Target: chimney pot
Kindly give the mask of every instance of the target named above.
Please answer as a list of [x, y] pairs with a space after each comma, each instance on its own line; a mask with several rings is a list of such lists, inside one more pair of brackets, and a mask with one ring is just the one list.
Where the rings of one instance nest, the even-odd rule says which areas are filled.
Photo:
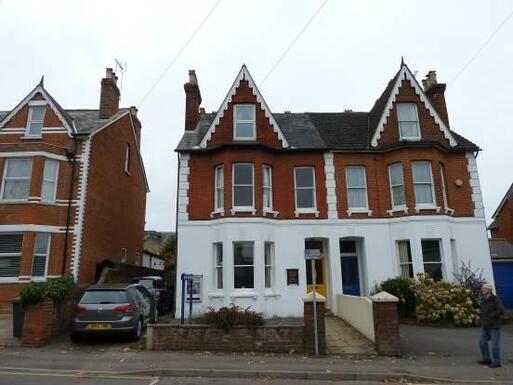
[[130, 106], [130, 112], [132, 116], [137, 117], [138, 109], [134, 106]]
[[432, 70], [427, 73], [426, 78], [422, 80], [424, 91], [446, 125], [449, 126], [449, 121], [445, 98], [444, 94], [446, 88], [446, 84], [442, 83], [438, 83], [436, 71]]
[[203, 115], [205, 114], [205, 108], [204, 107], [200, 107], [199, 111], [200, 109], [200, 114]]
[[196, 75], [195, 70], [189, 70], [189, 81], [184, 84], [184, 88], [186, 96], [185, 126], [185, 130], [195, 130], [200, 114], [200, 107], [202, 100], [200, 91]]
[[192, 84], [198, 84], [196, 74], [194, 69], [190, 70], [189, 71], [189, 83]]
[[427, 91], [435, 85], [438, 85], [436, 71], [434, 70], [430, 70], [426, 76], [426, 78], [422, 80], [424, 91]]

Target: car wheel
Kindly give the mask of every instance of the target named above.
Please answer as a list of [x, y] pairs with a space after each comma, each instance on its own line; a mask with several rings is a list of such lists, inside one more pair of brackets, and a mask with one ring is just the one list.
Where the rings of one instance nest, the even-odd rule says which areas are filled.
[[142, 334], [143, 324], [142, 320], [140, 319], [139, 319], [136, 326], [135, 327], [131, 334], [132, 334], [131, 337], [136, 341], [140, 340]]
[[81, 335], [76, 333], [70, 333], [70, 338], [71, 342], [76, 343], [81, 342], [83, 339]]

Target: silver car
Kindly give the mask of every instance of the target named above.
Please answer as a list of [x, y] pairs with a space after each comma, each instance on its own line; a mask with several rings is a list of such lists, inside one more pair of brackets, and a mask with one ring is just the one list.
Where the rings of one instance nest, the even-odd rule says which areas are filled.
[[146, 288], [139, 284], [103, 284], [93, 286], [86, 290], [74, 310], [71, 323], [70, 335], [71, 341], [77, 341], [86, 336], [98, 336], [114, 334], [126, 334], [136, 340], [140, 339], [143, 328], [150, 322], [157, 322], [158, 313], [156, 301]]

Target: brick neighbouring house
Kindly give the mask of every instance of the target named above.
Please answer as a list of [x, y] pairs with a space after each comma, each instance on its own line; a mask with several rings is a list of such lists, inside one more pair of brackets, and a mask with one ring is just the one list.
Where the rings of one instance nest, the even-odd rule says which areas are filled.
[[506, 308], [513, 309], [513, 184], [512, 184], [501, 201], [499, 205], [492, 216], [493, 221], [489, 226], [491, 237], [489, 240], [490, 249], [497, 294], [501, 297]]
[[0, 310], [8, 311], [9, 301], [18, 295], [21, 285], [25, 282], [70, 274], [79, 282], [94, 283], [97, 276], [97, 267], [104, 261], [125, 261], [132, 264], [141, 263], [145, 217], [145, 203], [148, 187], [139, 148], [141, 128], [135, 107], [119, 108], [120, 91], [117, 86], [117, 78], [112, 69], [107, 69], [106, 76], [101, 82], [100, 109], [63, 109], [44, 88], [43, 80], [11, 111], [0, 112], [0, 178], [2, 182], [0, 192]]
[[262, 312], [267, 316], [301, 316], [303, 311], [302, 298], [310, 288], [311, 278], [305, 263], [305, 249], [319, 249], [322, 257], [317, 266], [320, 293], [326, 294], [328, 308], [335, 310], [337, 294], [368, 295], [376, 284], [387, 278], [402, 275], [409, 276], [426, 271], [438, 278], [451, 279], [460, 262], [471, 260], [474, 267], [482, 268], [486, 279], [493, 280], [476, 160], [479, 147], [450, 130], [444, 95], [445, 85], [437, 82], [435, 72], [431, 70], [421, 87], [407, 66], [403, 63], [369, 112], [297, 113], [272, 114], [246, 67], [242, 67], [218, 111], [209, 115], [200, 108], [201, 96], [195, 72], [190, 70], [189, 82], [185, 84], [186, 102], [185, 132], [176, 150], [179, 155], [178, 215], [177, 304], [176, 315], [180, 314], [180, 273], [193, 273], [202, 284], [193, 312], [198, 313], [232, 303]]

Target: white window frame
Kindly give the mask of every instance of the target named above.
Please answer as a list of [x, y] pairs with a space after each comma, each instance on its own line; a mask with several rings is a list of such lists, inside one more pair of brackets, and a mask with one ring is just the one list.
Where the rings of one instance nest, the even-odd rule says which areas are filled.
[[37, 233], [36, 236], [40, 234], [44, 234], [48, 236], [47, 247], [45, 257], [45, 267], [44, 274], [42, 275], [34, 276], [33, 274], [34, 262], [36, 256], [43, 256], [43, 254], [36, 254], [35, 246], [36, 240], [36, 238], [34, 238], [34, 248], [32, 258], [32, 263], [31, 272], [32, 280], [36, 281], [37, 280], [46, 280], [48, 273], [48, 266], [50, 254], [51, 244], [51, 240], [52, 238], [50, 233]]
[[[254, 168], [254, 164], [247, 162], [236, 162], [238, 163], [233, 163], [232, 168], [232, 214], [236, 212], [252, 212], [254, 216], [256, 212], [255, 207], [255, 187]], [[238, 165], [250, 165], [252, 172], [252, 185], [242, 184], [238, 184], [237, 186], [252, 186], [252, 206], [235, 206], [235, 167]]]
[[[413, 161], [411, 164], [412, 175], [414, 195], [415, 201], [415, 207], [417, 211], [424, 209], [434, 209], [439, 210], [440, 208], [436, 206], [436, 198], [434, 182], [432, 170], [432, 166], [431, 161], [426, 161], [422, 160], [420, 161]], [[429, 184], [431, 187], [432, 199], [432, 203], [417, 203], [417, 197], [415, 191], [415, 186], [418, 184], [425, 184], [423, 185]], [[419, 164], [420, 163], [428, 163], [430, 171], [430, 183], [424, 182], [415, 182], [415, 175], [414, 168], [415, 164]]]
[[[26, 126], [25, 131], [25, 137], [30, 138], [42, 138], [42, 133], [44, 126], [44, 121], [46, 113], [46, 105], [47, 105], [46, 101], [34, 101], [30, 102], [28, 108], [29, 108], [28, 113]], [[34, 108], [43, 108], [43, 115], [42, 120], [32, 120], [32, 116]], [[30, 133], [30, 123], [41, 123], [41, 130], [39, 134], [35, 135]]]
[[[274, 271], [275, 259], [275, 243], [267, 240], [264, 244], [264, 288], [267, 290], [272, 290], [275, 286], [275, 275]], [[266, 252], [269, 245], [270, 256], [269, 261], [271, 263], [266, 263]], [[270, 284], [268, 287], [266, 284], [267, 270], [269, 267], [269, 278]]]
[[[404, 277], [402, 269], [402, 267], [407, 265], [410, 266], [411, 264], [412, 277], [405, 277], [408, 278], [414, 278], [415, 276], [415, 272], [413, 262], [413, 257], [411, 241], [408, 239], [401, 239], [396, 241], [397, 256], [399, 265], [399, 272], [401, 277]], [[401, 249], [399, 244], [403, 242], [407, 242], [408, 244], [410, 260], [409, 262], [402, 262], [401, 260], [401, 256], [400, 251]]]
[[[423, 267], [427, 264], [440, 264], [440, 267], [442, 276], [441, 280], [445, 280], [446, 274], [444, 270], [444, 259], [442, 239], [438, 238], [422, 238], [420, 244], [420, 249], [422, 256], [422, 264], [423, 270], [425, 273], [425, 268]], [[422, 248], [422, 241], [436, 241], [438, 242], [438, 246], [440, 258], [440, 262], [425, 262], [424, 257], [424, 252]]]
[[[19, 253], [2, 253], [2, 256], [10, 257], [13, 256], [15, 257], [19, 255], [20, 259], [20, 269], [18, 273], [18, 276], [0, 276], [0, 282], [18, 282], [19, 280], [19, 276], [21, 272], [21, 265], [22, 261], [21, 260], [23, 251], [23, 247], [25, 239], [25, 237], [22, 233], [22, 245], [21, 249]], [[2, 235], [20, 235], [20, 233], [12, 232], [8, 232], [10, 233], [2, 233]]]
[[[234, 104], [233, 113], [233, 137], [235, 141], [252, 141], [256, 140], [256, 109], [254, 104], [244, 104]], [[242, 138], [237, 136], [237, 123], [253, 123], [253, 135], [250, 137], [242, 137]], [[253, 120], [237, 120], [236, 115], [237, 117], [237, 109], [242, 106], [245, 107], [252, 107], [253, 115]]]
[[[214, 266], [214, 291], [222, 291], [224, 288], [225, 279], [224, 281], [224, 257], [223, 242], [213, 242]], [[220, 269], [222, 279], [221, 286], [219, 288], [219, 271]], [[219, 265], [219, 251], [218, 247], [220, 247], [221, 255], [221, 262]]]
[[[389, 179], [390, 193], [392, 206], [392, 211], [401, 211], [407, 209], [406, 193], [404, 179], [404, 168], [402, 163], [401, 162], [397, 162], [397, 163], [390, 164], [388, 167]], [[393, 188], [401, 185], [404, 193], [405, 200], [404, 204], [400, 205], [396, 205], [394, 199]], [[391, 171], [393, 166], [400, 166], [402, 175], [402, 183], [400, 184], [395, 184], [395, 186], [392, 182], [392, 178], [391, 177], [392, 173]]]
[[[224, 165], [219, 165], [214, 168], [214, 213], [218, 213], [223, 212], [224, 214]], [[221, 201], [219, 205], [217, 199], [218, 197], [218, 192], [221, 192]], [[222, 179], [218, 180], [218, 172], [220, 169], [221, 178]]]
[[[253, 241], [233, 241], [232, 245], [233, 251], [233, 289], [236, 291], [253, 291], [256, 289], [255, 264], [255, 242]], [[235, 269], [238, 267], [248, 267], [251, 266], [253, 270], [253, 287], [249, 288], [236, 288], [235, 285]], [[250, 265], [236, 265], [235, 262], [235, 246], [236, 244], [240, 244], [243, 243], [251, 244], [253, 253], [253, 257], [252, 264]]]
[[131, 147], [129, 143], [126, 143], [125, 150], [125, 151], [124, 172], [129, 175], [131, 175], [130, 170], [131, 151]]
[[[368, 196], [367, 182], [366, 173], [366, 167], [359, 165], [350, 165], [345, 167], [346, 189], [347, 193], [346, 194], [346, 199], [348, 207], [348, 214], [355, 213], [369, 213]], [[365, 191], [365, 207], [351, 207], [349, 201], [349, 190], [354, 189], [361, 190], [363, 188]], [[348, 183], [348, 169], [362, 169], [364, 178], [364, 186], [362, 187], [350, 187]]]
[[[42, 184], [41, 187], [41, 201], [46, 202], [53, 202], [56, 200], [58, 183], [58, 179], [60, 166], [60, 162], [58, 160], [47, 158], [45, 158], [44, 163]], [[56, 171], [55, 180], [50, 180], [44, 179], [44, 171], [46, 168], [47, 162], [56, 162], [57, 166], [56, 167]], [[52, 198], [48, 200], [43, 198], [43, 186], [45, 182], [52, 182], [54, 187], [53, 190], [53, 194]]]
[[[269, 165], [263, 165], [262, 172], [262, 204], [263, 210], [268, 212], [272, 212], [273, 208], [273, 201], [272, 178], [272, 167]], [[265, 206], [265, 195], [267, 191], [269, 195], [269, 206]], [[265, 175], [266, 171], [268, 172], [269, 176], [268, 181], [269, 179], [269, 184], [267, 187], [265, 184]]]
[[[298, 166], [294, 168], [293, 172], [294, 176], [294, 183], [295, 205], [295, 210], [296, 216], [299, 214], [310, 214], [314, 213], [314, 214], [318, 215], [319, 213], [317, 209], [316, 188], [316, 180], [315, 167], [311, 166]], [[297, 190], [301, 190], [303, 189], [313, 189], [313, 207], [309, 208], [298, 208], [297, 201], [298, 203], [297, 194]], [[297, 183], [296, 172], [299, 169], [308, 169], [312, 170], [313, 182], [313, 187], [297, 187]]]
[[27, 201], [29, 197], [25, 198], [27, 199], [21, 198], [7, 199], [4, 197], [5, 191], [5, 187], [6, 179], [13, 180], [26, 180], [27, 178], [15, 177], [7, 177], [7, 171], [9, 166], [9, 162], [19, 160], [31, 160], [31, 175], [28, 177], [29, 185], [29, 192], [28, 196], [30, 195], [30, 186], [32, 177], [33, 165], [33, 158], [9, 158], [4, 160], [4, 164], [2, 182], [0, 194], [1, 201]]
[[443, 198], [444, 210], [446, 214], [453, 214], [455, 209], [449, 208], [448, 201], [446, 186], [445, 181], [445, 168], [444, 164], [440, 163], [440, 173], [442, 190]]
[[[397, 103], [396, 107], [398, 126], [400, 140], [406, 140], [417, 141], [421, 139], [420, 122], [419, 120], [418, 109], [417, 103], [403, 102], [405, 103]], [[403, 136], [402, 133], [401, 126], [401, 122], [399, 114], [399, 105], [412, 105], [415, 107], [417, 130], [418, 135], [416, 136]], [[412, 121], [404, 121], [407, 122], [414, 122]]]

